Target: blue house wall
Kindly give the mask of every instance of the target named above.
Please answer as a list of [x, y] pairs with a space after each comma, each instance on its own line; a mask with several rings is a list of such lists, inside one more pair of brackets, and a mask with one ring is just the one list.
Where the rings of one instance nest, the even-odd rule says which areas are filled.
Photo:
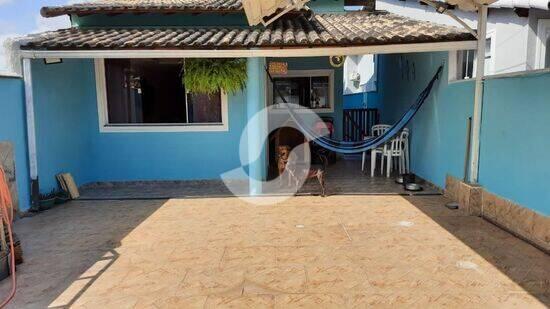
[[[469, 82], [448, 85], [447, 78], [448, 74], [446, 66], [441, 79], [435, 86], [432, 94], [410, 124], [411, 134], [411, 168], [415, 173], [439, 186], [444, 188], [446, 173], [462, 180], [464, 172], [464, 160], [466, 144], [467, 119], [473, 114], [473, 83]], [[379, 96], [382, 123], [392, 124], [397, 121], [412, 104], [436, 72], [438, 67], [447, 61], [447, 53], [421, 53], [404, 55], [390, 55], [380, 57]], [[416, 75], [402, 66], [407, 60], [411, 65], [415, 63]], [[409, 76], [402, 74], [403, 70], [410, 73]]]
[[0, 141], [7, 141], [13, 144], [15, 154], [16, 176], [16, 180], [19, 199], [19, 209], [26, 212], [30, 207], [30, 182], [27, 153], [26, 124], [24, 93], [23, 82], [20, 78], [3, 76], [0, 75], [0, 106], [1, 110], [0, 117]]
[[366, 108], [366, 106], [365, 93], [356, 93], [358, 94], [354, 94], [344, 95], [343, 99], [344, 105], [344, 109], [361, 109]]
[[[149, 133], [99, 133], [93, 60], [65, 60], [63, 64], [47, 65], [37, 59], [33, 64], [39, 172], [42, 191], [48, 191], [56, 186], [54, 175], [60, 172], [72, 172], [79, 184], [94, 181], [165, 179], [199, 179], [218, 178], [221, 173], [239, 166], [238, 144], [247, 116], [244, 92], [229, 98], [229, 132]], [[539, 136], [550, 129], [546, 117], [550, 111], [547, 102], [550, 74], [534, 76], [486, 80], [485, 98], [481, 140], [480, 183], [488, 190], [544, 214], [549, 214], [550, 199], [546, 186], [550, 172], [550, 165], [543, 155], [550, 151], [549, 141]], [[446, 173], [462, 179], [463, 174], [467, 118], [471, 116], [473, 108], [473, 81], [448, 84], [446, 69], [433, 93], [411, 124], [412, 166], [414, 172], [443, 188]], [[380, 89], [378, 94], [383, 122], [392, 123], [408, 108], [440, 64], [446, 61], [447, 53], [392, 55], [381, 57]], [[20, 79], [0, 78], [0, 89], [3, 94], [3, 120], [0, 124], [0, 140], [11, 140], [15, 143], [18, 184], [22, 210], [29, 209], [29, 184], [25, 127], [23, 85]], [[404, 56], [416, 64], [416, 76], [402, 76], [400, 71]]]
[[246, 122], [246, 96], [242, 93], [230, 96], [228, 101], [229, 117], [229, 132], [223, 132], [129, 133], [99, 133], [97, 111], [92, 116], [96, 124], [92, 133], [92, 141], [95, 159], [95, 168], [94, 181], [162, 180], [217, 179], [224, 172], [240, 166], [239, 151], [239, 144], [242, 131]]
[[[228, 97], [229, 130], [225, 132], [129, 133], [112, 133], [100, 132], [99, 127], [94, 61], [90, 59], [65, 59], [62, 64], [45, 65], [43, 61], [37, 59], [32, 63], [34, 83], [38, 163], [41, 191], [45, 192], [57, 187], [55, 175], [61, 172], [71, 172], [79, 185], [91, 182], [104, 181], [162, 180], [216, 179], [223, 173], [240, 166], [239, 145], [242, 132], [248, 120], [247, 109], [246, 89]], [[342, 85], [338, 82], [342, 77], [341, 69], [335, 71], [335, 96], [336, 104], [334, 112], [321, 114], [334, 118], [339, 137], [341, 136], [342, 108]], [[325, 69], [331, 67], [327, 59], [323, 58], [282, 59], [289, 62], [289, 68], [297, 70], [308, 69]]]
[[42, 60], [33, 60], [32, 67], [37, 151], [38, 173], [42, 193], [57, 188], [56, 174], [63, 172], [70, 172], [79, 185], [93, 180], [94, 166], [92, 151], [91, 129], [94, 123], [92, 116], [95, 111], [96, 115], [98, 110], [88, 103], [95, 97], [94, 78], [93, 71], [90, 71], [86, 61], [65, 59], [62, 64], [45, 65]]
[[550, 130], [550, 73], [539, 75], [489, 80], [485, 82], [483, 123], [481, 137], [480, 169], [479, 182], [489, 191], [526, 206], [545, 215], [550, 216], [550, 139], [547, 135]]
[[41, 61], [33, 61], [33, 69], [38, 163], [41, 191], [48, 191], [57, 186], [55, 175], [61, 172], [71, 172], [78, 184], [99, 181], [217, 179], [220, 174], [230, 169], [240, 166], [238, 151], [240, 137], [246, 121], [246, 101], [243, 92], [229, 96], [228, 104], [229, 114], [229, 132], [133, 133], [100, 133], [99, 126], [94, 64], [93, 60], [76, 60], [66, 59], [62, 64], [46, 65]]
[[[547, 118], [550, 113], [549, 96], [550, 74], [500, 79], [488, 79], [485, 83], [483, 120], [482, 121], [479, 183], [487, 190], [546, 215], [550, 214], [550, 192], [548, 188], [550, 172], [550, 163], [546, 154], [550, 153], [550, 139], [544, 137], [546, 132], [550, 131], [550, 123]], [[461, 180], [464, 176], [464, 167], [467, 127], [467, 119], [473, 115], [474, 81], [448, 82], [448, 72], [446, 67], [441, 79], [436, 86], [432, 94], [410, 125], [411, 131], [411, 167], [415, 173], [441, 187], [445, 187], [445, 176], [449, 174]], [[389, 55], [380, 57], [379, 97], [382, 122], [392, 124], [407, 110], [442, 63], [447, 63], [448, 52], [399, 55]], [[410, 65], [415, 65], [416, 73], [403, 67], [407, 60]]]
[[361, 93], [348, 95], [344, 95], [344, 109], [352, 109], [379, 108], [381, 103], [380, 100], [381, 96], [376, 92], [368, 92], [366, 93]]

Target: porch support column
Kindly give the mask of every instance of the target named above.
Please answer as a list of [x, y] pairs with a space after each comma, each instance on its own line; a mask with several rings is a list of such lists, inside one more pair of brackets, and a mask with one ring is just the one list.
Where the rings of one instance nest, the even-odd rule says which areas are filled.
[[266, 83], [266, 76], [264, 68], [265, 64], [265, 58], [256, 58], [247, 58], [247, 70], [248, 76], [246, 88], [246, 99], [248, 126], [249, 130], [247, 132], [248, 141], [249, 181], [249, 194], [252, 196], [262, 194], [262, 186], [261, 181], [266, 179], [266, 157], [265, 146], [267, 139], [267, 121], [266, 117], [254, 117], [256, 114], [264, 109], [266, 105], [265, 89]]
[[33, 87], [31, 64], [31, 59], [27, 58], [23, 58], [23, 70], [26, 111], [27, 139], [28, 154], [30, 178], [31, 182], [31, 207], [38, 207], [39, 199], [39, 183], [38, 179], [37, 156], [35, 122], [34, 106]]
[[480, 137], [481, 133], [481, 128], [483, 105], [484, 70], [485, 66], [485, 57], [487, 25], [487, 17], [488, 9], [487, 5], [482, 5], [478, 7], [478, 19], [477, 26], [478, 30], [477, 53], [476, 71], [475, 90], [473, 121], [471, 147], [470, 158], [471, 156], [470, 171], [470, 175], [469, 179], [471, 183], [477, 183], [479, 176]]

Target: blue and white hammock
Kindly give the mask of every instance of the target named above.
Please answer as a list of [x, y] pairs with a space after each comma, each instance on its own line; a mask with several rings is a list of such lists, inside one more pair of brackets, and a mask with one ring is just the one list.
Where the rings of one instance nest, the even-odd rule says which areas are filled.
[[[281, 93], [280, 89], [273, 87], [277, 92], [289, 112], [292, 119], [307, 138], [322, 147], [328, 150], [344, 154], [353, 154], [360, 153], [382, 146], [403, 130], [417, 113], [429, 96], [437, 79], [438, 80], [444, 66], [440, 66], [436, 73], [427, 86], [419, 95], [415, 102], [399, 121], [383, 134], [379, 136], [366, 139], [364, 141], [350, 142], [339, 141], [325, 137], [312, 131], [297, 114], [294, 107], [289, 104]], [[273, 84], [273, 79], [266, 67], [267, 74]]]

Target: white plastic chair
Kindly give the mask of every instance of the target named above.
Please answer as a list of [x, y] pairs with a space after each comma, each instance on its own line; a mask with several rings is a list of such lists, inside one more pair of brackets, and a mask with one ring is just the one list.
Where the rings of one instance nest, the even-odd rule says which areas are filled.
[[[404, 173], [404, 162], [405, 157], [404, 144], [400, 133], [400, 135], [392, 139], [389, 143], [384, 146], [382, 157], [382, 170], [383, 172], [384, 161], [386, 161], [386, 177], [390, 177], [394, 165], [398, 165], [399, 173]], [[399, 162], [394, 162], [396, 158]]]
[[[396, 166], [398, 169], [400, 174], [408, 173], [409, 171], [407, 164], [408, 164], [407, 153], [408, 144], [409, 130], [405, 128], [398, 136], [391, 140], [391, 142], [385, 145], [382, 157], [382, 167], [386, 160], [386, 177], [390, 178], [393, 167]], [[394, 160], [397, 159], [397, 162]]]
[[[408, 128], [405, 128], [400, 134], [400, 135], [382, 147], [371, 150], [371, 177], [374, 177], [376, 162], [378, 154], [382, 155], [380, 166], [380, 174], [384, 175], [384, 163], [386, 158], [388, 166], [386, 168], [390, 167], [390, 174], [393, 167], [399, 168], [400, 173], [410, 173], [409, 146], [409, 136], [410, 132]], [[398, 162], [393, 159], [398, 156]]]
[[[376, 137], [381, 135], [383, 134], [392, 127], [391, 125], [381, 124], [377, 125], [375, 125], [371, 128], [372, 136], [372, 137]], [[374, 177], [374, 167], [376, 164], [376, 158], [377, 154], [381, 154], [383, 151], [383, 147], [378, 147], [378, 148], [371, 150], [371, 177]], [[365, 169], [366, 157], [366, 152], [363, 152], [362, 159], [362, 171], [366, 170]]]
[[378, 124], [380, 125], [375, 125], [371, 128], [372, 134], [374, 137], [379, 136], [383, 134], [391, 128], [393, 126], [384, 124]]

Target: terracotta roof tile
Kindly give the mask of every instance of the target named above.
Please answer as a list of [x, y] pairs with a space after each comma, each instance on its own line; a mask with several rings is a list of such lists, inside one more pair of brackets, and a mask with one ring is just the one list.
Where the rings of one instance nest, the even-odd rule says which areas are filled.
[[79, 14], [77, 15], [108, 13], [133, 13], [154, 12], [162, 13], [195, 12], [217, 11], [226, 12], [238, 12], [242, 11], [242, 5], [240, 0], [97, 0], [93, 1], [91, 0], [86, 2], [61, 6], [48, 6], [42, 8], [41, 13], [44, 17], [51, 17], [69, 14]]
[[474, 40], [473, 36], [464, 30], [454, 27], [444, 26], [432, 23], [414, 20], [385, 12], [370, 13], [364, 12], [353, 12], [344, 14], [326, 14], [316, 15], [309, 21], [304, 16], [281, 19], [267, 27], [191, 27], [169, 28], [81, 28], [74, 28], [44, 33], [30, 36], [25, 39], [21, 49], [66, 50], [95, 49], [239, 49], [255, 47], [281, 47], [332, 46], [356, 46], [413, 43]]

